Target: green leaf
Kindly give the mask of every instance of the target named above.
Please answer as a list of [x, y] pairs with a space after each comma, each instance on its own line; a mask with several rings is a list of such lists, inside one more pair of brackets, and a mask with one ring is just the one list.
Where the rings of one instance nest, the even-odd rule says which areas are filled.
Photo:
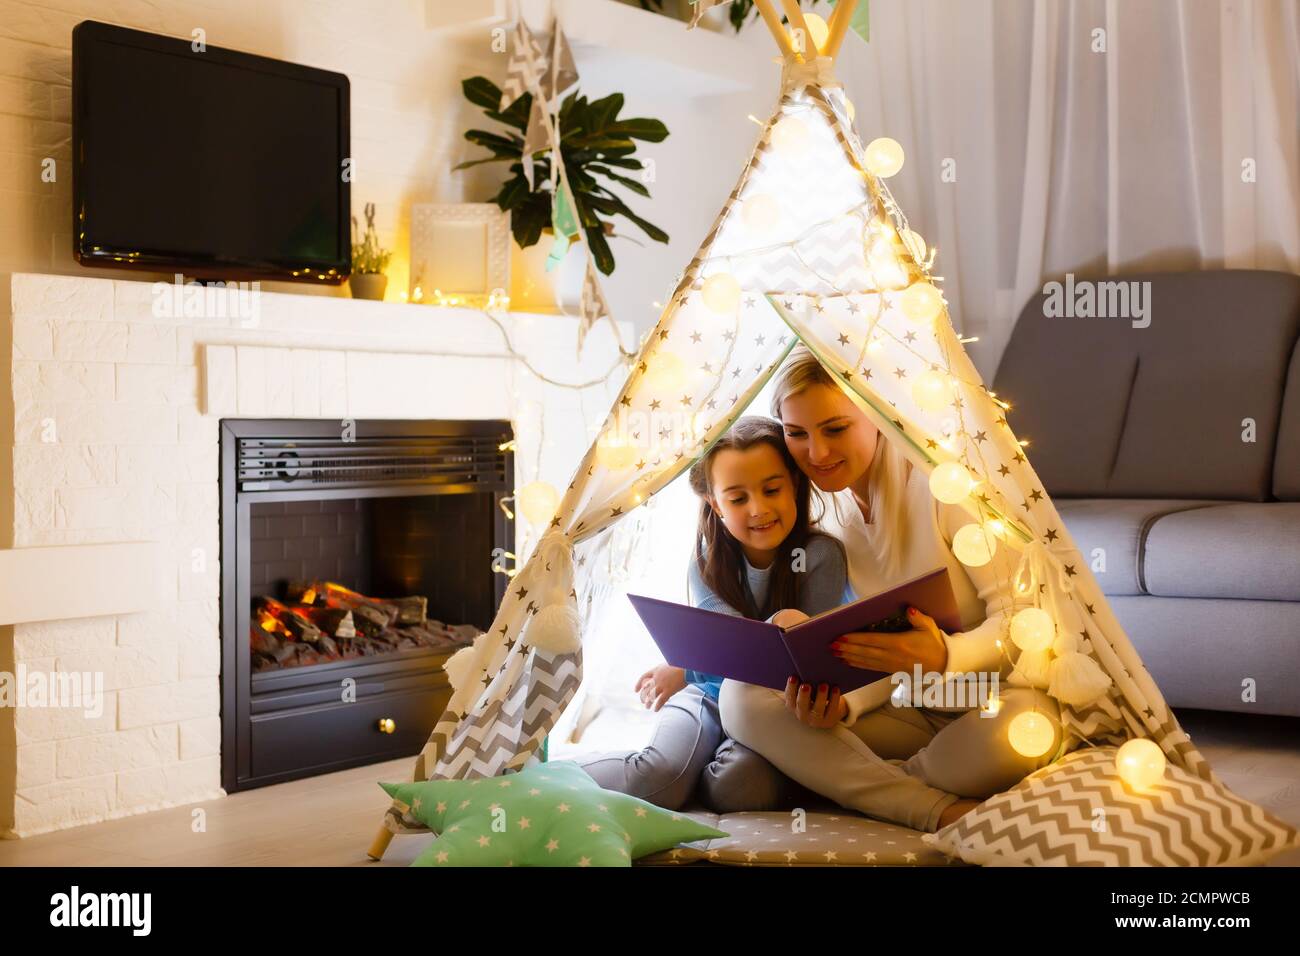
[[591, 171], [617, 182], [624, 186], [645, 197], [650, 198], [650, 192], [643, 183], [615, 173], [607, 167], [595, 164], [589, 164], [587, 168]]
[[602, 274], [607, 275], [611, 274], [614, 269], [615, 263], [614, 258], [604, 234], [603, 227], [588, 228], [585, 233], [588, 245], [596, 265]]
[[467, 161], [458, 164], [452, 167], [452, 171], [456, 171], [469, 168], [480, 165], [493, 163], [508, 162], [519, 157], [514, 157], [502, 155], [498, 155], [482, 159]]
[[605, 197], [591, 196], [589, 200], [592, 206], [599, 211], [608, 215], [621, 215], [638, 225], [650, 238], [660, 242], [669, 242], [669, 236], [663, 230], [634, 213], [626, 204], [616, 197], [612, 198]]
[[523, 141], [513, 136], [508, 137], [482, 130], [471, 129], [465, 132], [464, 138], [471, 142], [489, 149], [499, 156], [512, 156], [517, 159], [521, 157]]
[[659, 120], [647, 118], [633, 118], [619, 121], [607, 128], [606, 132], [612, 136], [624, 136], [651, 142], [662, 142], [669, 134], [667, 127]]
[[500, 107], [500, 102], [503, 94], [500, 88], [485, 76], [475, 76], [462, 81], [462, 89], [465, 96], [470, 102], [486, 110], [497, 111]]

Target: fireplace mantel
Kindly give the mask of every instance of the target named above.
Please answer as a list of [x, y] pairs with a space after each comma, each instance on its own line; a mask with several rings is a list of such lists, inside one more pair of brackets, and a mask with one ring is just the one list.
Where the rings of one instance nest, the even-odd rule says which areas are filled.
[[[219, 796], [218, 442], [221, 418], [504, 419], [514, 424], [516, 482], [541, 479], [563, 488], [590, 441], [590, 433], [615, 397], [624, 377], [613, 332], [606, 322], [593, 329], [578, 360], [574, 317], [512, 313], [499, 317], [517, 350], [546, 379], [577, 383], [609, 378], [580, 392], [548, 384], [507, 348], [500, 328], [478, 310], [352, 300], [330, 296], [261, 292], [255, 314], [186, 315], [171, 283], [13, 273], [0, 292], [10, 314], [0, 325], [0, 352], [10, 355], [11, 387], [0, 392], [0, 568], [25, 568], [24, 586], [0, 600], [0, 657], [32, 669], [103, 672], [106, 706], [98, 717], [56, 710], [6, 709], [17, 745], [15, 778], [0, 778], [0, 829], [23, 835]], [[625, 322], [619, 330], [629, 348], [636, 338]], [[77, 598], [58, 604], [52, 588]]]

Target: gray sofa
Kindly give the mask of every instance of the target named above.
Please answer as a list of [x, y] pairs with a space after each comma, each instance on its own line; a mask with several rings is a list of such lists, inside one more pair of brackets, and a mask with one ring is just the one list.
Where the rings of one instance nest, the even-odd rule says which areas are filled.
[[[1018, 438], [1030, 440], [1030, 460], [1089, 565], [1103, 548], [1104, 570], [1093, 570], [1109, 602], [1171, 706], [1300, 716], [1300, 276], [1279, 272], [1231, 270], [1115, 276], [1096, 281], [1149, 282], [1150, 320], [1045, 315], [1046, 294], [1034, 296], [1021, 313], [994, 379], [995, 392], [1013, 405], [1008, 418]], [[1255, 680], [1256, 701], [1243, 701], [1243, 680]]]

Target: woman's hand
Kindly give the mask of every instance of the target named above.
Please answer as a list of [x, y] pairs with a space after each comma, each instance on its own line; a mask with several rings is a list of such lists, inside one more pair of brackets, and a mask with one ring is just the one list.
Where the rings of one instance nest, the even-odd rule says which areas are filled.
[[943, 673], [947, 664], [947, 647], [942, 634], [933, 619], [914, 608], [908, 608], [909, 618], [914, 626], [914, 630], [899, 632], [852, 632], [843, 635], [831, 645], [832, 651], [842, 660], [855, 667], [891, 673], [902, 671], [909, 673], [918, 662], [925, 672]]
[[634, 688], [644, 706], [653, 711], [659, 711], [666, 701], [686, 686], [685, 669], [664, 664], [651, 669], [640, 676]]
[[799, 683], [796, 677], [791, 676], [788, 680], [785, 691], [785, 706], [800, 721], [813, 727], [824, 729], [832, 727], [839, 723], [847, 712], [847, 704], [843, 701], [838, 687], [830, 688], [825, 684], [820, 684], [815, 696], [811, 685]]

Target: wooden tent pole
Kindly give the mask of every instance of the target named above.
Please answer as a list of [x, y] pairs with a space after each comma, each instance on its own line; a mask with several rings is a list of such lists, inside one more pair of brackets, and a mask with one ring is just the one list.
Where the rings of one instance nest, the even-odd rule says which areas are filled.
[[780, 20], [771, 4], [771, 0], [754, 0], [754, 4], [757, 8], [772, 34], [784, 56], [789, 59], [799, 59], [794, 50], [789, 36], [781, 24]]
[[804, 50], [800, 53], [805, 62], [810, 62], [816, 59], [820, 52], [817, 47], [808, 28], [798, 0], [783, 0], [783, 5], [785, 9], [787, 18], [791, 26], [798, 29], [802, 32]]
[[829, 23], [828, 37], [823, 54], [835, 58], [845, 37], [858, 0], [838, 0]]

